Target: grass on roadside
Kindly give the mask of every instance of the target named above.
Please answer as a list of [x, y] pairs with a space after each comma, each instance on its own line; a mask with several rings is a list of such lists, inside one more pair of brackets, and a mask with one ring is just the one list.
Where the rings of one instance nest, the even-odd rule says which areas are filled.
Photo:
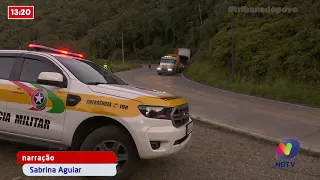
[[306, 105], [314, 107], [320, 107], [320, 93], [319, 88], [306, 85], [302, 84], [293, 84], [287, 79], [279, 77], [273, 84], [256, 84], [249, 82], [242, 78], [236, 77], [236, 81], [233, 81], [223, 73], [218, 70], [211, 70], [209, 65], [205, 63], [201, 63], [196, 61], [197, 62], [192, 63], [184, 73], [186, 77], [192, 80], [211, 86], [240, 93], [248, 94], [271, 99], [293, 103]]
[[[112, 68], [111, 69], [113, 73], [123, 71], [135, 69], [141, 68], [142, 67], [140, 63], [136, 61], [130, 61], [123, 63], [122, 60], [114, 60], [116, 61], [112, 61], [112, 66], [111, 63], [110, 65], [111, 61], [108, 61], [108, 68]], [[103, 66], [106, 61], [107, 60], [103, 59], [95, 58], [91, 57], [90, 60], [95, 62]]]
[[112, 67], [112, 71], [113, 73], [123, 71], [135, 69], [136, 69], [143, 67], [139, 64], [135, 63], [128, 64], [130, 63], [124, 63], [126, 64], [120, 63], [116, 63], [118, 64], [114, 64]]

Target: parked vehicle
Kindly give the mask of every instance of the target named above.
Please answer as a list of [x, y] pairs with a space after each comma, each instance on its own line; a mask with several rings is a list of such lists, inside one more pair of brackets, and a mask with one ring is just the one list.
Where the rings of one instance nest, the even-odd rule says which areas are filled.
[[166, 156], [183, 149], [190, 139], [192, 134], [193, 124], [189, 116], [188, 102], [183, 98], [159, 91], [129, 85], [107, 69], [91, 61], [86, 60], [83, 55], [30, 43], [29, 48], [43, 52], [20, 50], [0, 50], [0, 139], [65, 150], [96, 151], [113, 151], [117, 156], [117, 173], [114, 179], [127, 179], [134, 171], [139, 159], [151, 159]]

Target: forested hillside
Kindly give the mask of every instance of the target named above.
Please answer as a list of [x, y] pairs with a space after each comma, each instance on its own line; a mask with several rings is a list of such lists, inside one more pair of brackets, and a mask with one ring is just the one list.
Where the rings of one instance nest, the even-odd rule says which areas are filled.
[[[200, 43], [200, 48], [195, 59], [197, 59], [187, 72], [187, 76], [193, 79], [213, 86], [245, 93], [281, 100], [315, 106], [320, 106], [320, 1], [316, 0], [304, 0], [306, 1], [294, 0], [262, 1], [249, 0], [244, 3], [245, 6], [252, 7], [294, 7], [298, 8], [298, 13], [274, 13], [236, 14], [234, 18], [231, 13], [224, 14], [223, 20], [219, 22], [217, 33], [212, 37], [205, 40]], [[232, 78], [232, 31], [233, 19], [235, 24], [235, 46], [234, 69], [234, 75]]]
[[[170, 52], [179, 47], [191, 47], [194, 53], [193, 62], [186, 74], [190, 78], [215, 86], [273, 98], [314, 105], [320, 105], [320, 45], [320, 1], [316, 0], [199, 0], [89, 0], [3, 0], [0, 6], [0, 48], [18, 48], [18, 41], [21, 41], [24, 48], [29, 42], [35, 41], [40, 44], [56, 47], [62, 47], [84, 53], [89, 56], [106, 59], [121, 59], [121, 35], [124, 34], [124, 43], [126, 58], [144, 60], [157, 59], [165, 53]], [[228, 12], [228, 6], [267, 7], [298, 7], [298, 13], [243, 13], [233, 14]], [[35, 20], [7, 20], [7, 5], [23, 5], [35, 5], [36, 15]], [[235, 34], [234, 79], [232, 75], [232, 27], [234, 21]], [[199, 15], [199, 7], [201, 11], [201, 19]]]
[[[180, 45], [184, 45], [188, 46], [192, 44], [192, 31], [196, 37], [199, 31], [193, 28], [199, 28], [199, 19], [198, 2], [190, 0], [177, 0], [173, 1], [169, 0], [100, 0], [57, 0], [53, 1], [41, 0], [34, 1], [32, 0], [5, 0], [5, 3], [1, 3], [1, 15], [0, 34], [1, 48], [17, 48], [17, 41], [20, 40], [26, 45], [29, 41], [33, 41], [50, 46], [63, 46], [92, 55], [102, 58], [114, 58], [121, 57], [121, 40], [122, 32], [124, 36], [125, 55], [137, 55], [133, 59], [137, 58], [148, 59], [153, 58], [158, 59], [165, 52], [169, 52]], [[6, 20], [7, 5], [35, 4], [36, 16], [35, 20]], [[215, 1], [202, 2], [204, 20], [212, 11]], [[212, 27], [207, 27], [207, 31], [211, 31]]]

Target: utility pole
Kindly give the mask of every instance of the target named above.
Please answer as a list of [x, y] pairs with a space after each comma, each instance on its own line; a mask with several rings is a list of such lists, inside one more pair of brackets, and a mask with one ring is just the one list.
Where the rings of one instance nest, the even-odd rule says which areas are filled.
[[232, 78], [234, 81], [234, 72], [235, 66], [234, 68], [235, 64], [235, 13], [233, 13], [233, 17], [232, 28]]
[[124, 60], [124, 45], [123, 32], [122, 35], [122, 55], [123, 65], [125, 63]]
[[200, 23], [202, 26], [202, 17], [201, 4], [199, 2], [199, 13]]

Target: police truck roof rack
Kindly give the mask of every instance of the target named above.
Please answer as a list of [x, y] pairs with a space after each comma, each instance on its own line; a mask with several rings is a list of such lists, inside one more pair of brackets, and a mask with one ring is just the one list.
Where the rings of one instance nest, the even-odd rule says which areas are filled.
[[72, 56], [80, 58], [84, 58], [84, 55], [76, 53], [74, 53], [64, 50], [56, 49], [40, 45], [34, 44], [29, 44], [28, 48], [33, 49], [37, 51], [43, 51], [55, 53], [60, 54], [69, 55], [67, 56]]

